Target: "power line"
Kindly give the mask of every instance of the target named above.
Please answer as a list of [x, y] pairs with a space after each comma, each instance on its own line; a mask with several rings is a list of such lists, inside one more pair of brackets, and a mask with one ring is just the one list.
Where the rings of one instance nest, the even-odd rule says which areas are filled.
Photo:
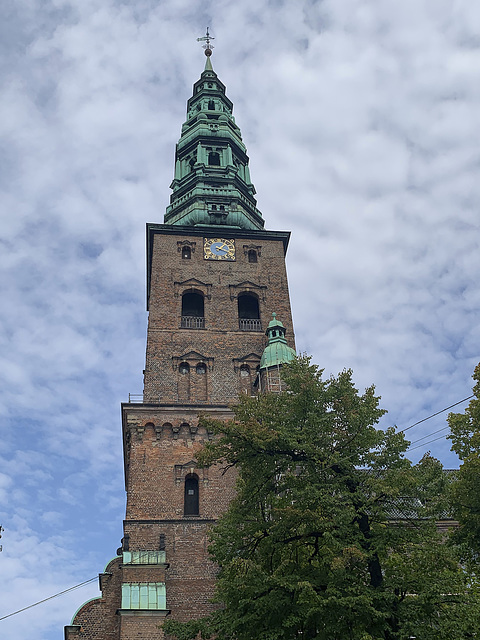
[[468, 400], [472, 399], [475, 396], [472, 394], [466, 398], [459, 401], [441, 410], [422, 419], [413, 424], [406, 428], [397, 432], [399, 433], [403, 433], [416, 426], [454, 407]]
[[[474, 393], [466, 398], [459, 401], [443, 409], [420, 420], [406, 428], [397, 432], [399, 433], [404, 433], [410, 429], [442, 413], [464, 402], [473, 398]], [[432, 440], [423, 443], [414, 447], [410, 446], [406, 451], [406, 453], [417, 449], [437, 441], [446, 437], [446, 434]], [[448, 426], [442, 428], [428, 434], [412, 442], [411, 444], [415, 444], [431, 436], [446, 430], [450, 427]]]
[[444, 438], [445, 438], [445, 435], [441, 436], [439, 436], [439, 437], [417, 446], [407, 449], [407, 451], [411, 451], [422, 447]]
[[[422, 437], [416, 440], [411, 442], [410, 445], [416, 444], [416, 443], [426, 439], [436, 434], [446, 430], [449, 429], [449, 426], [445, 426]], [[441, 436], [444, 437], [446, 436]]]
[[[400, 430], [396, 433], [403, 433], [416, 426], [458, 405], [464, 402], [473, 398], [475, 394], [473, 394], [451, 405], [428, 416], [420, 420], [406, 428]], [[432, 443], [445, 437], [444, 435], [430, 441], [417, 446], [418, 447], [409, 447], [406, 452], [414, 450]], [[442, 428], [414, 441], [413, 444], [431, 436], [444, 430], [449, 428], [449, 426]], [[339, 459], [336, 464], [346, 461], [350, 459], [357, 454], [353, 453], [348, 456]]]
[[0, 617], [0, 621], [17, 614], [21, 612], [25, 611], [45, 602], [65, 594], [88, 584], [98, 579], [98, 576], [95, 577], [69, 588], [56, 594], [46, 598], [28, 606], [16, 611], [6, 615], [2, 617]]

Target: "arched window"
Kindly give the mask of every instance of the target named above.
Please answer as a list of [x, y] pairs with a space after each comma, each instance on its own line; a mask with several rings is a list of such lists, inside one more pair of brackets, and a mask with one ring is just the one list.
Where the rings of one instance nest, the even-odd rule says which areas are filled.
[[212, 166], [220, 166], [220, 157], [219, 153], [215, 152], [209, 152], [208, 157], [208, 164]]
[[239, 375], [240, 375], [239, 382], [239, 392], [244, 393], [251, 396], [253, 392], [252, 383], [251, 369], [250, 369], [249, 365], [244, 363], [240, 366]]
[[199, 487], [198, 476], [195, 474], [188, 474], [185, 479], [184, 500], [184, 515], [191, 516], [199, 515]]
[[248, 251], [248, 262], [251, 263], [257, 263], [257, 252], [254, 250], [252, 249]]
[[238, 312], [239, 318], [244, 319], [260, 319], [258, 298], [254, 295], [247, 293], [241, 293], [238, 297]]
[[182, 375], [188, 375], [190, 370], [190, 367], [188, 363], [186, 362], [182, 362], [179, 366], [179, 373]]
[[243, 293], [238, 296], [238, 307], [239, 327], [241, 330], [252, 331], [261, 331], [261, 326], [260, 315], [258, 298], [255, 295], [247, 293]]
[[194, 292], [187, 292], [182, 295], [181, 327], [186, 328], [204, 328], [204, 299], [202, 294]]
[[209, 100], [208, 105], [208, 109], [211, 110], [215, 110], [215, 104], [213, 100]]
[[196, 366], [196, 373], [200, 375], [202, 375], [206, 374], [206, 367], [205, 363], [198, 363]]
[[183, 246], [185, 247], [182, 247], [182, 259], [191, 259], [191, 248], [187, 246]]

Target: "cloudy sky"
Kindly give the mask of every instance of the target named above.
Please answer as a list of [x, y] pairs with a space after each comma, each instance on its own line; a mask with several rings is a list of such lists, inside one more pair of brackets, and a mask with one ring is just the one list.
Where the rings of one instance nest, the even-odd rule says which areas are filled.
[[[388, 412], [384, 422], [403, 428], [470, 395], [472, 370], [479, 359], [479, 252], [480, 4], [465, 0], [203, 0], [3, 0], [0, 24], [1, 129], [0, 331], [0, 522], [4, 527], [0, 565], [2, 588], [0, 617], [96, 576], [114, 555], [121, 537], [124, 508], [120, 403], [142, 390], [146, 325], [145, 298], [145, 222], [161, 222], [170, 193], [174, 152], [193, 83], [199, 78], [205, 59], [197, 39], [209, 24], [215, 39], [213, 64], [235, 106], [235, 114], [249, 152], [251, 173], [267, 229], [292, 230], [288, 266], [298, 351], [307, 352], [330, 374], [350, 366], [360, 389], [374, 382]], [[96, 582], [0, 622], [0, 637], [9, 640], [59, 640], [77, 607], [98, 593]], [[445, 426], [445, 413], [410, 430], [415, 461], [428, 449], [450, 468], [458, 464], [444, 438], [428, 443], [445, 432], [414, 442]]]

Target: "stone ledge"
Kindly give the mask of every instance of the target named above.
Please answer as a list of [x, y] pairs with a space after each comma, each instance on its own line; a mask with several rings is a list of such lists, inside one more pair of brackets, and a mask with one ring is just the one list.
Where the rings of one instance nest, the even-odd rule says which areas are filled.
[[170, 614], [170, 610], [159, 610], [137, 609], [118, 609], [117, 614], [121, 616], [146, 617], [153, 617], [164, 618]]

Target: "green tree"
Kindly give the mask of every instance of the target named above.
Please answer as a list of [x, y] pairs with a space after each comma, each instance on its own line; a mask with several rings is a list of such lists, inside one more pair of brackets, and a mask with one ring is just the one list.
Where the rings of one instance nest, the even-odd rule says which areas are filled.
[[383, 431], [375, 426], [383, 413], [372, 386], [361, 396], [353, 385], [351, 370], [324, 381], [321, 372], [305, 358], [298, 359], [282, 370], [288, 392], [242, 398], [235, 408], [235, 420], [221, 424], [205, 418], [204, 423], [218, 435], [201, 453], [201, 463], [207, 465], [222, 460], [226, 469], [234, 467], [238, 472], [237, 496], [213, 530], [210, 551], [219, 568], [216, 599], [221, 608], [206, 619], [183, 624], [166, 622], [165, 630], [183, 640], [201, 633], [204, 638], [214, 635], [220, 640], [381, 640], [472, 638], [478, 612], [477, 599], [468, 577], [458, 563], [454, 547], [444, 544], [435, 524], [436, 517], [445, 510], [445, 477], [439, 462], [427, 456], [414, 468], [404, 456], [409, 443], [392, 428]]
[[463, 542], [472, 555], [471, 559], [476, 561], [480, 552], [480, 364], [477, 364], [472, 377], [475, 382], [473, 389], [474, 396], [463, 414], [457, 413], [449, 413], [448, 420], [450, 428], [450, 438], [452, 442], [452, 450], [456, 452], [462, 462], [452, 487], [452, 512], [459, 522], [459, 528], [456, 534], [456, 538]]

